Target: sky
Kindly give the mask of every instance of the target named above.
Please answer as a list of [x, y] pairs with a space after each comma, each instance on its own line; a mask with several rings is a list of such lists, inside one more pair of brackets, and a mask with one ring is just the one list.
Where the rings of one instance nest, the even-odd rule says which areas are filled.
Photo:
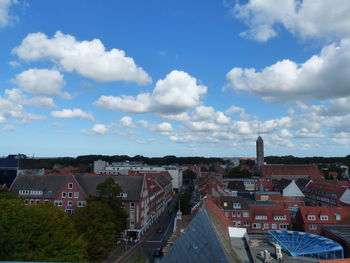
[[0, 0], [0, 156], [17, 153], [40, 157], [75, 156], [88, 154], [161, 156], [252, 157], [256, 156], [255, 143], [259, 134], [264, 139], [265, 155], [324, 156], [345, 156], [349, 154], [350, 132], [350, 0], [191, 0], [131, 0], [125, 1], [103, 0], [56, 0], [44, 1]]

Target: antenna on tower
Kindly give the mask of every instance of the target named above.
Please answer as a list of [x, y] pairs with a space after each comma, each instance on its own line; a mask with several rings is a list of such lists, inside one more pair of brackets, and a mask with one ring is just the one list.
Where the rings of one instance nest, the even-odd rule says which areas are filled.
[[260, 136], [260, 121], [258, 121], [258, 136]]

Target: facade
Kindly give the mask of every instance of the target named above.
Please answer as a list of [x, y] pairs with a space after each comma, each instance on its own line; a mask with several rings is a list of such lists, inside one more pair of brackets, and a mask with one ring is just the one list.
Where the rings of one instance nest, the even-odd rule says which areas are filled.
[[110, 163], [100, 160], [94, 162], [94, 174], [121, 175], [127, 175], [129, 171], [142, 172], [168, 172], [172, 179], [172, 183], [173, 189], [179, 190], [183, 185], [182, 170], [174, 166], [152, 166], [144, 164], [141, 162], [118, 162]]
[[350, 206], [350, 192], [349, 188], [337, 185], [332, 185], [325, 182], [311, 182], [304, 188], [303, 193], [305, 196], [305, 201], [307, 205], [314, 206]]
[[257, 160], [256, 158], [258, 172], [259, 174], [261, 173], [261, 169], [264, 164], [264, 146], [263, 139], [259, 136], [256, 142], [256, 150]]
[[86, 206], [88, 195], [97, 196], [98, 193], [96, 189], [97, 185], [103, 182], [108, 178], [113, 178], [118, 185], [122, 188], [121, 198], [124, 209], [128, 215], [127, 224], [127, 231], [139, 237], [152, 225], [165, 210], [172, 197], [172, 192], [171, 183], [168, 179], [158, 176], [151, 177], [146, 175], [128, 176], [93, 176], [81, 174], [75, 175], [70, 174], [65, 176], [57, 175], [29, 176], [25, 175], [17, 177], [10, 189], [14, 193], [23, 198], [25, 205], [31, 205], [43, 202], [51, 202], [58, 207], [67, 213], [73, 213], [75, 209]]
[[345, 221], [343, 220], [348, 220], [350, 216], [350, 207], [317, 207], [303, 206], [305, 207], [300, 207], [296, 217], [296, 223], [299, 229], [302, 231], [314, 234], [320, 234], [323, 226], [326, 225], [338, 225]]

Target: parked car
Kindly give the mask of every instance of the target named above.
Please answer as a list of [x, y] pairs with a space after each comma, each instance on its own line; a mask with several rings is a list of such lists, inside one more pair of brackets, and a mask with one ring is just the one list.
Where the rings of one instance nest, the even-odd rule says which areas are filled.
[[162, 257], [163, 256], [163, 252], [161, 248], [156, 248], [153, 253], [154, 257]]

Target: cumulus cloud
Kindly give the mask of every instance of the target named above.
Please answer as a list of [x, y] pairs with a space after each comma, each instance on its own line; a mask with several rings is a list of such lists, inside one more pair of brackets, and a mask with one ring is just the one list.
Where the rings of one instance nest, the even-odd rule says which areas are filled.
[[129, 116], [125, 116], [123, 117], [118, 121], [120, 122], [122, 126], [129, 128], [135, 128], [137, 127], [133, 122], [132, 118]]
[[118, 97], [116, 96], [101, 96], [95, 103], [98, 107], [132, 113], [139, 113], [152, 112], [162, 114], [178, 114], [183, 112], [198, 105], [201, 101], [202, 96], [206, 93], [208, 87], [197, 84], [197, 80], [186, 72], [174, 70], [163, 79], [157, 81], [156, 85], [152, 93], [143, 93], [136, 96], [137, 97], [127, 96]]
[[342, 97], [350, 95], [350, 89], [348, 88], [350, 83], [350, 39], [344, 39], [338, 45], [334, 44], [329, 45], [323, 48], [320, 54], [312, 56], [310, 59], [301, 64], [288, 60], [282, 60], [257, 72], [254, 68], [233, 68], [226, 76], [228, 83], [225, 87], [237, 90], [246, 90], [255, 95], [261, 96], [266, 101], [277, 103], [296, 100], [317, 99], [323, 100]]
[[317, 39], [340, 39], [346, 37], [350, 37], [350, 2], [346, 0], [324, 0], [320, 1], [310, 0], [283, 0], [279, 1], [271, 0], [250, 0], [244, 4], [236, 3], [232, 10], [235, 17], [242, 20], [250, 28], [246, 31], [241, 33], [241, 36], [259, 41], [264, 42], [278, 35], [278, 27], [282, 26], [287, 30], [293, 34], [304, 39], [316, 38]]
[[89, 113], [85, 112], [80, 109], [74, 108], [76, 109], [64, 109], [60, 111], [53, 111], [51, 112], [51, 116], [57, 118], [62, 118], [79, 119], [85, 119], [93, 121], [94, 119], [93, 115]]
[[31, 33], [24, 39], [18, 47], [14, 48], [12, 52], [17, 55], [22, 59], [28, 61], [32, 61], [48, 59], [55, 63], [67, 71], [72, 72], [76, 72], [85, 77], [93, 79], [99, 82], [119, 81], [134, 82], [140, 85], [146, 85], [151, 83], [151, 78], [141, 67], [137, 66], [132, 58], [126, 56], [123, 50], [116, 49], [106, 50], [102, 42], [98, 39], [94, 39], [90, 41], [77, 41], [74, 36], [62, 33], [58, 31], [52, 38], [48, 38], [44, 33]]
[[65, 83], [63, 76], [60, 72], [56, 70], [42, 69], [29, 69], [17, 75], [13, 81], [24, 91], [30, 93], [43, 96], [51, 97], [55, 97], [72, 98], [68, 93], [62, 93], [61, 89], [62, 89]]
[[9, 12], [10, 7], [13, 5], [18, 3], [18, 1], [16, 0], [0, 0], [0, 27], [3, 27], [8, 26], [11, 21], [11, 20], [15, 19], [15, 17], [10, 15]]
[[107, 125], [101, 124], [96, 124], [89, 130], [81, 129], [81, 133], [92, 136], [95, 135], [103, 135], [107, 134], [107, 133], [109, 129]]
[[11, 132], [15, 130], [15, 127], [14, 126], [10, 124], [7, 124], [3, 126], [2, 129], [2, 130]]

